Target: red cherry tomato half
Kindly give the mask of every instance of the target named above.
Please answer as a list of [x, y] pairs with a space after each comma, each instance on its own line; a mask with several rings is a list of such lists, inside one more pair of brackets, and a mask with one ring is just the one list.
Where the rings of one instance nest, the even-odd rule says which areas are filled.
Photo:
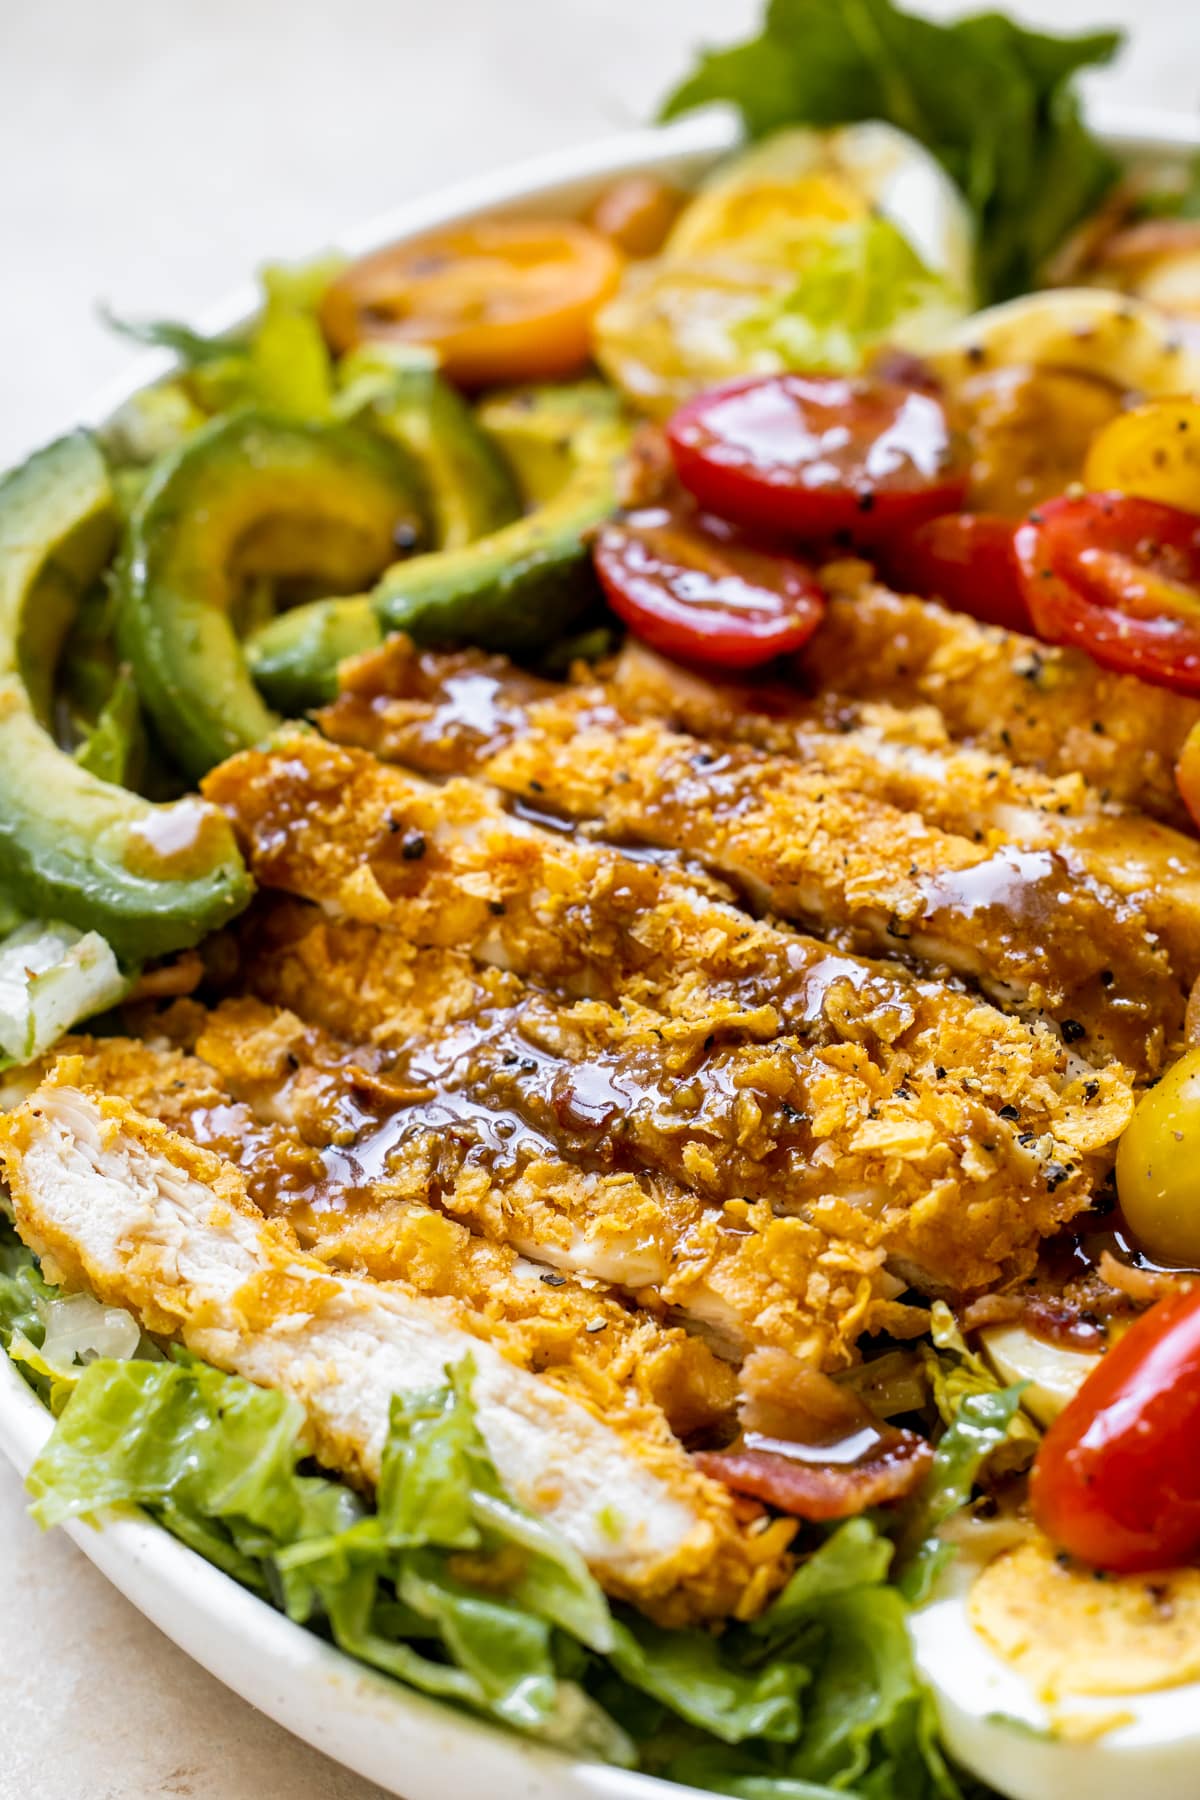
[[644, 508], [612, 521], [599, 532], [594, 548], [595, 566], [613, 610], [646, 644], [679, 660], [743, 669], [801, 647], [813, 633], [824, 614], [824, 596], [810, 568], [794, 558], [747, 544], [727, 522], [681, 506]]
[[1082, 1560], [1108, 1570], [1131, 1573], [1169, 1567], [1194, 1558], [1200, 1545], [1200, 1288], [1156, 1302], [1110, 1349], [1051, 1427], [1038, 1452], [1031, 1479], [1031, 1501], [1035, 1520], [1052, 1541]]
[[963, 503], [966, 471], [955, 467], [951, 434], [944, 409], [936, 397], [878, 377], [849, 379], [791, 374], [748, 378], [700, 395], [680, 407], [667, 428], [678, 477], [703, 507], [744, 525], [808, 539], [850, 533], [856, 541], [871, 542]]
[[1152, 501], [1113, 494], [1099, 493], [1054, 499], [1040, 505], [1017, 530], [1014, 541], [1027, 601], [1039, 634], [1051, 642], [1077, 645], [1102, 665], [1190, 695], [1200, 695], [1200, 516]]
[[982, 622], [1026, 634], [1034, 629], [1015, 552], [1013, 521], [994, 514], [947, 513], [922, 523], [888, 541], [877, 559], [884, 578], [898, 590], [937, 600]]

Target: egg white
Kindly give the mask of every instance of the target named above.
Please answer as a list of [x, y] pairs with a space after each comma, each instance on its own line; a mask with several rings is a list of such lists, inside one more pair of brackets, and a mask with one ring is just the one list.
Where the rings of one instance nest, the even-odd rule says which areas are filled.
[[764, 225], [776, 211], [780, 227], [800, 222], [811, 205], [813, 218], [820, 218], [823, 196], [840, 205], [853, 199], [859, 217], [875, 212], [889, 219], [908, 241], [928, 269], [944, 278], [952, 294], [969, 304], [973, 288], [974, 227], [963, 196], [935, 158], [913, 138], [889, 124], [875, 121], [824, 130], [798, 126], [774, 133], [721, 168], [681, 216], [665, 248], [670, 258], [730, 248], [729, 229], [740, 198], [758, 192], [772, 195]]
[[1048, 1426], [1076, 1392], [1086, 1377], [1101, 1359], [1098, 1355], [1053, 1345], [1035, 1337], [1019, 1325], [989, 1327], [980, 1334], [983, 1351], [999, 1379], [1006, 1385], [1026, 1383], [1020, 1403], [1042, 1427]]
[[[970, 1620], [967, 1607], [968, 1581], [964, 1570], [936, 1599], [910, 1617], [909, 1628], [918, 1667], [933, 1695], [946, 1748], [959, 1764], [1011, 1800], [1165, 1800], [1193, 1800], [1200, 1791], [1200, 1683], [1193, 1682], [1157, 1692], [1105, 1697], [1063, 1694], [1052, 1710], [1039, 1699], [1023, 1676], [990, 1648]], [[1097, 1729], [1116, 1716], [1126, 1719], [1087, 1742], [1064, 1735], [1063, 1720], [1069, 1719], [1073, 1727], [1091, 1720]]]
[[961, 323], [931, 361], [951, 387], [986, 368], [1011, 366], [1042, 367], [1103, 379], [1126, 394], [1155, 398], [1200, 391], [1200, 345], [1160, 308], [1134, 297], [1095, 288], [1064, 288], [1032, 293], [976, 313]]
[[[1011, 1800], [1191, 1800], [1200, 1793], [1200, 1682], [1153, 1692], [1103, 1696], [1062, 1693], [1051, 1708], [1036, 1693], [1024, 1674], [994, 1651], [971, 1621], [967, 1597], [981, 1564], [962, 1553], [930, 1604], [911, 1615], [910, 1632], [918, 1665], [934, 1697], [943, 1737], [954, 1759]], [[1022, 1404], [1039, 1423], [1047, 1426], [1073, 1395], [1100, 1358], [1047, 1343], [1017, 1325], [986, 1329], [980, 1336], [985, 1354], [1002, 1382], [1026, 1382]], [[1116, 1717], [1124, 1720], [1106, 1731], [1101, 1728]], [[1086, 1742], [1089, 1726], [1099, 1734]]]

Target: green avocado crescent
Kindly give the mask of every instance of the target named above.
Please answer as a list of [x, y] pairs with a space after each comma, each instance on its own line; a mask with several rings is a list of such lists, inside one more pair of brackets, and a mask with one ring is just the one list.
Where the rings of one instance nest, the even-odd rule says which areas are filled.
[[126, 965], [190, 946], [246, 906], [253, 889], [224, 816], [196, 796], [160, 806], [89, 772], [57, 746], [48, 728], [53, 673], [64, 636], [88, 587], [103, 573], [116, 537], [116, 518], [109, 472], [90, 435], [79, 432], [49, 445], [0, 482], [0, 891], [24, 915], [57, 920], [100, 933]]

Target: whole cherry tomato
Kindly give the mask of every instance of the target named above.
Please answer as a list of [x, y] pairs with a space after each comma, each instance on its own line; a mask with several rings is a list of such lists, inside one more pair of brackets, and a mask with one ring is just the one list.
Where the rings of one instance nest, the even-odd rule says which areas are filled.
[[861, 542], [875, 542], [917, 522], [961, 506], [966, 484], [965, 471], [955, 466], [952, 436], [943, 407], [936, 396], [876, 377], [849, 378], [787, 374], [748, 378], [717, 388], [686, 402], [669, 422], [668, 435], [679, 478], [703, 507], [744, 525], [808, 539], [848, 533]]
[[678, 504], [641, 509], [619, 517], [601, 529], [594, 546], [595, 566], [613, 610], [645, 642], [665, 654], [680, 660], [740, 669], [750, 667], [803, 646], [824, 615], [824, 596], [810, 568], [797, 559], [746, 543], [729, 523]]
[[1125, 1574], [1167, 1568], [1193, 1558], [1200, 1549], [1200, 1293], [1199, 1289], [1158, 1301], [1109, 1350], [1049, 1430], [1039, 1450], [1031, 1478], [1031, 1502], [1035, 1520], [1052, 1541], [1082, 1561]]
[[591, 316], [617, 287], [623, 260], [611, 241], [581, 224], [563, 220], [500, 220], [450, 228], [377, 251], [352, 264], [328, 289], [320, 307], [321, 326], [335, 351], [343, 352], [366, 340], [381, 340], [433, 347], [448, 377], [470, 388], [493, 383], [551, 379], [573, 373], [589, 360]]
[[1014, 541], [1026, 597], [1038, 633], [1051, 642], [1077, 645], [1101, 664], [1185, 694], [1200, 695], [1200, 516], [1151, 501], [1109, 493], [1094, 493], [1043, 502], [1018, 528]]
[[1026, 634], [1034, 629], [1014, 548], [1014, 522], [995, 514], [945, 513], [898, 534], [882, 547], [877, 561], [884, 578], [898, 590], [933, 599], [991, 625]]

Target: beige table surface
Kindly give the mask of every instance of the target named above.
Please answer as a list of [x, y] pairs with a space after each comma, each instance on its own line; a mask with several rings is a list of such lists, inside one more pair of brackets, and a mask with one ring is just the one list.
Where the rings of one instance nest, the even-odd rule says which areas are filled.
[[[131, 314], [199, 314], [266, 256], [297, 256], [335, 240], [339, 227], [449, 180], [560, 144], [580, 141], [642, 122], [696, 40], [736, 37], [757, 11], [756, 0], [335, 0], [0, 0], [0, 464], [70, 423], [77, 403], [120, 369], [126, 354], [94, 321], [97, 297]], [[18, 1481], [0, 1466], [0, 1800], [276, 1800], [367, 1800], [378, 1792], [297, 1743], [194, 1667], [103, 1581], [65, 1539], [40, 1538], [26, 1519]], [[1200, 105], [1200, 10], [1194, 0], [1038, 0], [1017, 10], [1037, 22], [1066, 28], [1136, 18], [1138, 38], [1118, 72], [1095, 78], [1095, 92], [1168, 109]], [[930, 13], [961, 10], [926, 0]]]

